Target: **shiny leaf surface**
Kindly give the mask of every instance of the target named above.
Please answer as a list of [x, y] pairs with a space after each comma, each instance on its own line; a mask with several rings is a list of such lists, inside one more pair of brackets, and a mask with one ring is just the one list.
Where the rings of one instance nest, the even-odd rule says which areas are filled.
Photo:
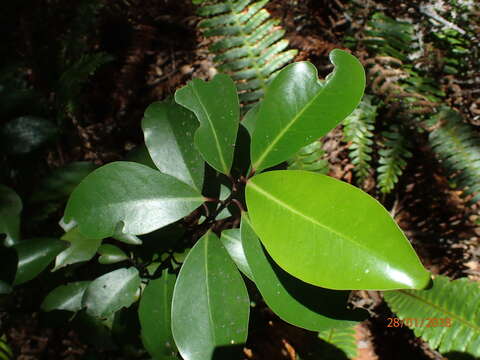
[[176, 351], [176, 347], [173, 338], [171, 327], [171, 306], [176, 277], [174, 274], [170, 274], [165, 269], [159, 279], [150, 280], [143, 293], [140, 302], [138, 313], [141, 326], [141, 337], [144, 345], [153, 359], [157, 360], [178, 359], [175, 355]]
[[152, 159], [157, 167], [161, 172], [172, 176], [190, 185], [198, 191], [201, 192], [203, 184], [204, 172], [204, 161], [200, 154], [194, 145], [194, 135], [199, 126], [194, 114], [183, 107], [168, 99], [167, 101], [154, 103], [147, 108], [142, 124], [146, 144]]
[[247, 184], [246, 199], [252, 224], [269, 254], [282, 268], [292, 275], [308, 283], [332, 289], [371, 289], [382, 290], [408, 288], [421, 289], [428, 285], [430, 278], [429, 273], [425, 270], [408, 240], [383, 206], [373, 198], [359, 189], [348, 184], [327, 176], [310, 172], [289, 170], [268, 172], [254, 177]]
[[234, 262], [242, 273], [247, 276], [250, 280], [254, 280], [246, 258], [241, 239], [240, 229], [236, 229], [229, 229], [222, 231], [221, 236], [221, 240], [225, 248]]
[[19, 196], [10, 188], [0, 184], [0, 235], [5, 233], [6, 237], [3, 243], [7, 246], [11, 246], [19, 242], [20, 238], [20, 214], [22, 210], [22, 202]]
[[[210, 359], [216, 348], [229, 346], [234, 349], [233, 345], [238, 345], [244, 343], [247, 337], [249, 313], [249, 300], [247, 290], [239, 272], [218, 238], [213, 233], [209, 232], [196, 243], [189, 253], [180, 271], [174, 291], [172, 306], [172, 329], [174, 338], [182, 357], [186, 360], [201, 360]], [[233, 358], [234, 354], [230, 354], [227, 358]]]
[[196, 146], [206, 161], [215, 169], [225, 174], [229, 174], [233, 160], [233, 156], [240, 115], [239, 102], [236, 88], [232, 79], [226, 75], [220, 74], [214, 77], [209, 83], [199, 79], [195, 79], [190, 82], [184, 87], [177, 91], [175, 95], [175, 101], [195, 113], [200, 125], [194, 136]]
[[121, 249], [114, 245], [110, 244], [103, 244], [98, 248], [98, 252], [100, 255], [98, 259], [98, 260], [100, 264], [111, 264], [123, 261], [124, 260], [128, 259], [128, 257]]
[[80, 262], [88, 261], [96, 254], [97, 250], [101, 243], [102, 239], [93, 239], [83, 236], [79, 231], [77, 226], [64, 235], [61, 239], [69, 243], [69, 247], [57, 255], [55, 262], [55, 268], [52, 270], [55, 271], [65, 266]]
[[260, 105], [257, 114], [253, 113], [256, 118], [251, 147], [251, 156], [254, 170], [259, 171], [278, 164], [288, 159], [302, 147], [309, 144], [324, 135], [338, 124], [355, 109], [362, 97], [365, 85], [365, 75], [362, 65], [355, 57], [341, 50], [335, 49], [330, 53], [330, 60], [335, 66], [334, 72], [329, 75], [323, 83], [319, 81], [316, 68], [309, 62], [299, 62], [289, 65], [279, 72], [267, 89], [264, 99]]
[[203, 197], [195, 190], [186, 184], [170, 176], [159, 172], [142, 165], [130, 162], [114, 162], [100, 168], [88, 175], [74, 191], [67, 204], [64, 218], [67, 223], [73, 220], [78, 224], [80, 232], [84, 235], [93, 238], [105, 238], [114, 235], [119, 224], [123, 225], [122, 232], [126, 234], [138, 235], [150, 232], [176, 221], [189, 214], [203, 202]]
[[347, 309], [347, 299], [350, 292], [329, 290], [305, 283], [290, 275], [280, 268], [269, 256], [264, 250], [245, 213], [242, 218], [241, 229], [241, 238], [246, 257], [253, 276], [253, 280], [270, 309], [285, 321], [293, 325], [314, 331], [319, 331], [333, 327], [341, 327], [350, 325], [365, 318], [366, 314], [361, 311], [351, 311]]
[[82, 299], [82, 306], [86, 308], [87, 314], [98, 317], [106, 317], [119, 310], [124, 307], [129, 307], [136, 299], [136, 294], [139, 289], [141, 280], [137, 269], [133, 267], [128, 268], [124, 268], [113, 271], [102, 276], [96, 279], [90, 283], [85, 292]]
[[23, 241], [13, 247], [16, 249], [18, 256], [18, 262], [17, 273], [15, 278], [14, 285], [18, 285], [26, 282], [32, 279], [42, 272], [66, 246], [66, 243], [57, 239], [42, 238], [40, 239], [34, 239]]
[[75, 312], [81, 310], [82, 306], [82, 298], [84, 293], [86, 289], [90, 283], [89, 281], [81, 281], [79, 282], [75, 282], [60, 286], [51, 291], [46, 297], [42, 303], [41, 307], [43, 311], [61, 310], [65, 310]]

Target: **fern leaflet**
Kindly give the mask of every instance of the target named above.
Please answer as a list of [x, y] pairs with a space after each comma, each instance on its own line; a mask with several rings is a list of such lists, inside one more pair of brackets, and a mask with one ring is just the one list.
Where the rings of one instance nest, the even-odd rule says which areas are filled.
[[426, 290], [402, 290], [385, 292], [384, 297], [390, 307], [406, 325], [411, 327], [416, 335], [427, 341], [431, 348], [436, 349], [443, 353], [453, 351], [467, 352], [475, 356], [480, 356], [480, 298], [480, 285], [465, 278], [452, 281], [443, 276], [437, 276], [434, 281], [432, 289]]
[[322, 143], [319, 141], [317, 141], [304, 147], [297, 152], [294, 157], [288, 160], [288, 169], [293, 170], [302, 170], [311, 171], [323, 174], [327, 174], [329, 170], [329, 162], [325, 159], [326, 153], [322, 148]]
[[[343, 328], [334, 328], [328, 329], [323, 331], [318, 334], [319, 338], [328, 343], [343, 351], [346, 356], [351, 359], [357, 356], [357, 345], [355, 335], [355, 325], [351, 325]], [[324, 358], [324, 354], [322, 354], [322, 358]]]

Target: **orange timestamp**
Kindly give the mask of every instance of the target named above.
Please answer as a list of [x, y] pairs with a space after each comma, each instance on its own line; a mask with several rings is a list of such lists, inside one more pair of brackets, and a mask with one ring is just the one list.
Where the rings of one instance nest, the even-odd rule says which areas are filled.
[[435, 327], [452, 327], [452, 322], [451, 318], [438, 318], [434, 317], [428, 318], [430, 317], [424, 318], [406, 318], [402, 319], [394, 317], [388, 317], [387, 320], [387, 327], [395, 328], [402, 327], [406, 326], [411, 328], [418, 327], [434, 328]]

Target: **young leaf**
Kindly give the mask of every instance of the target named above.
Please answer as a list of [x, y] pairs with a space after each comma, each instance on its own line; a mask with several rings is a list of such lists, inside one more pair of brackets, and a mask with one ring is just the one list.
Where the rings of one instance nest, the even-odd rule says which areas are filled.
[[146, 111], [142, 124], [146, 144], [152, 159], [157, 167], [161, 172], [172, 176], [188, 184], [201, 193], [204, 175], [204, 162], [198, 151], [194, 145], [194, 134], [198, 127], [198, 123], [193, 113], [178, 105], [170, 99], [164, 102], [157, 102], [149, 106]]
[[362, 311], [351, 311], [346, 308], [349, 291], [334, 291], [314, 286], [303, 282], [290, 275], [280, 268], [266, 253], [252, 228], [248, 217], [244, 214], [242, 218], [241, 229], [241, 239], [249, 267], [252, 273], [253, 280], [270, 309], [286, 322], [305, 329], [316, 331], [337, 327], [347, 326], [366, 317]]
[[6, 246], [11, 246], [19, 242], [20, 222], [20, 214], [22, 210], [22, 202], [20, 198], [12, 189], [0, 184], [0, 235], [5, 233], [6, 237], [4, 241]]
[[19, 285], [32, 279], [42, 272], [66, 246], [65, 242], [55, 239], [44, 238], [42, 239], [33, 239], [21, 242], [13, 247], [16, 249], [18, 256], [18, 264], [17, 273], [15, 278], [14, 285]]
[[[235, 265], [217, 237], [212, 232], [208, 232], [195, 245], [189, 253], [180, 271], [174, 290], [172, 306], [172, 329], [174, 338], [180, 353], [185, 360], [201, 360], [210, 359], [216, 347], [225, 347], [242, 344], [246, 341], [248, 329], [249, 309], [249, 297], [244, 283]], [[232, 355], [225, 358], [233, 358]]]
[[288, 170], [264, 173], [250, 179], [246, 189], [246, 201], [253, 226], [269, 254], [282, 268], [292, 275], [308, 283], [332, 289], [372, 289], [383, 290], [407, 288], [420, 289], [426, 287], [430, 280], [429, 273], [425, 270], [408, 240], [386, 210], [373, 198], [359, 189], [348, 184], [324, 175], [303, 171]]
[[432, 349], [438, 349], [442, 353], [453, 351], [466, 352], [476, 357], [480, 357], [480, 314], [479, 310], [480, 296], [480, 285], [466, 278], [451, 281], [445, 276], [437, 276], [434, 280], [432, 289], [420, 291], [402, 290], [391, 292], [385, 292], [384, 296], [387, 303], [403, 322], [406, 326], [411, 326], [415, 334], [426, 340]]
[[171, 327], [171, 305], [176, 277], [164, 270], [160, 279], [150, 280], [143, 293], [140, 302], [138, 313], [141, 326], [141, 337], [145, 347], [154, 360], [178, 359], [175, 355], [176, 351], [176, 347], [173, 338]]
[[139, 275], [138, 270], [133, 267], [128, 268], [124, 268], [113, 271], [102, 276], [96, 279], [90, 283], [85, 292], [82, 299], [82, 307], [86, 307], [87, 314], [93, 316], [105, 318], [124, 307], [129, 307], [136, 299], [136, 294], [140, 286], [141, 281]]
[[225, 248], [234, 262], [235, 262], [240, 271], [251, 280], [253, 281], [253, 276], [249, 267], [244, 251], [241, 238], [240, 229], [236, 228], [237, 229], [229, 229], [222, 231], [221, 236], [221, 240]]
[[55, 262], [55, 268], [51, 271], [55, 271], [63, 267], [76, 263], [90, 260], [95, 254], [103, 239], [94, 239], [84, 236], [78, 231], [78, 227], [76, 227], [67, 233], [60, 239], [70, 243], [69, 247], [57, 255]]
[[98, 260], [100, 264], [111, 264], [123, 261], [124, 260], [128, 259], [128, 257], [121, 249], [114, 245], [110, 244], [102, 244], [98, 249], [98, 254], [99, 252], [100, 256]]
[[214, 77], [210, 82], [205, 82], [199, 79], [195, 79], [190, 82], [184, 87], [175, 93], [175, 101], [195, 113], [201, 125], [196, 132], [194, 138], [196, 146], [206, 161], [214, 168], [220, 172], [225, 174], [229, 174], [232, 163], [236, 137], [239, 124], [239, 102], [236, 88], [232, 79], [226, 75], [220, 74]]
[[64, 217], [66, 224], [72, 220], [77, 221], [81, 234], [93, 238], [105, 238], [114, 235], [118, 224], [123, 223], [123, 233], [135, 235], [148, 233], [178, 220], [190, 213], [202, 203], [204, 199], [198, 192], [186, 184], [172, 177], [139, 164], [128, 162], [114, 162], [101, 167], [87, 176], [73, 192], [67, 204]]
[[362, 97], [365, 85], [365, 75], [362, 65], [355, 57], [341, 50], [335, 49], [330, 53], [330, 60], [335, 66], [334, 72], [327, 77], [324, 83], [319, 82], [316, 68], [309, 62], [299, 62], [289, 65], [279, 72], [267, 89], [264, 99], [260, 105], [255, 128], [252, 139], [251, 150], [252, 163], [255, 170], [259, 171], [278, 164], [288, 159], [302, 147], [311, 143], [331, 130], [355, 109]]
[[81, 302], [84, 293], [86, 289], [90, 283], [89, 281], [82, 281], [78, 282], [75, 282], [60, 286], [51, 291], [44, 300], [41, 305], [42, 310], [46, 311], [59, 310], [65, 310], [75, 312], [81, 310], [82, 306]]

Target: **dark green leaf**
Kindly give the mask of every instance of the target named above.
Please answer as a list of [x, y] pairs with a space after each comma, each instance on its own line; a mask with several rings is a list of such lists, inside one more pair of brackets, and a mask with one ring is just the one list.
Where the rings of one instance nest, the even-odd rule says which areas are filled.
[[152, 159], [145, 144], [141, 144], [133, 149], [127, 154], [125, 159], [126, 161], [139, 163], [143, 165], [147, 166], [153, 169], [157, 169], [157, 168]]
[[[247, 290], [238, 270], [219, 240], [212, 232], [208, 232], [196, 244], [189, 253], [180, 271], [173, 295], [172, 310], [172, 330], [175, 342], [184, 360], [201, 360], [210, 359], [216, 347], [238, 345], [244, 343], [247, 336], [249, 312], [249, 300]], [[234, 358], [231, 353], [227, 358]]]
[[22, 202], [20, 198], [12, 189], [0, 184], [0, 234], [5, 234], [6, 236], [4, 242], [6, 246], [11, 246], [19, 242], [20, 238], [19, 232], [20, 230], [20, 214], [22, 210]]
[[14, 284], [17, 285], [24, 283], [32, 279], [42, 272], [66, 246], [66, 243], [57, 239], [41, 238], [43, 239], [34, 239], [23, 241], [13, 247], [16, 249], [18, 256], [18, 266]]
[[380, 203], [359, 189], [336, 179], [324, 175], [303, 171], [289, 170], [264, 173], [250, 179], [246, 189], [246, 201], [253, 226], [269, 254], [281, 267], [292, 275], [308, 283], [326, 288], [343, 290], [360, 289], [369, 289], [382, 290], [408, 288], [421, 289], [428, 285], [431, 277], [422, 265], [410, 243], [390, 215]]
[[100, 255], [99, 260], [98, 258], [99, 263], [104, 264], [111, 264], [123, 261], [124, 260], [128, 259], [128, 257], [121, 249], [114, 245], [110, 244], [103, 244], [98, 248], [98, 252]]
[[361, 311], [351, 311], [347, 309], [347, 299], [350, 292], [329, 290], [305, 283], [290, 275], [280, 268], [266, 253], [252, 228], [247, 216], [242, 216], [241, 232], [242, 242], [246, 257], [255, 283], [266, 303], [280, 318], [293, 325], [314, 331], [318, 331], [334, 327], [341, 327], [350, 325], [355, 321], [362, 320], [367, 316]]
[[200, 154], [194, 145], [194, 135], [199, 126], [194, 114], [170, 100], [154, 103], [147, 108], [142, 124], [146, 144], [152, 159], [161, 172], [172, 176], [190, 185], [200, 192], [202, 190], [204, 174], [204, 161]]
[[12, 286], [4, 281], [2, 280], [0, 280], [0, 295], [7, 294], [11, 293], [12, 289]]
[[196, 190], [172, 177], [154, 170], [142, 165], [130, 162], [114, 162], [99, 168], [85, 178], [72, 194], [67, 204], [64, 218], [66, 223], [73, 221], [78, 223], [80, 232], [86, 236], [93, 238], [105, 238], [114, 235], [120, 223], [123, 233], [135, 235], [148, 233], [176, 221], [189, 214], [202, 203], [204, 199]]
[[241, 239], [240, 229], [236, 229], [229, 229], [222, 231], [221, 236], [221, 240], [223, 244], [230, 256], [232, 258], [239, 269], [245, 275], [251, 280], [254, 280], [245, 255]]
[[55, 262], [55, 268], [52, 270], [55, 271], [63, 267], [76, 263], [90, 260], [95, 254], [103, 239], [93, 239], [85, 236], [80, 233], [77, 226], [65, 234], [61, 239], [69, 243], [69, 247], [57, 255]]
[[184, 87], [176, 92], [175, 97], [176, 102], [194, 112], [201, 125], [195, 133], [195, 144], [205, 160], [214, 168], [220, 172], [225, 174], [229, 174], [232, 163], [236, 137], [239, 124], [239, 102], [235, 85], [232, 79], [226, 75], [220, 74], [214, 77], [210, 82], [205, 82], [199, 79], [195, 79], [190, 82]]
[[173, 339], [171, 327], [171, 306], [176, 277], [175, 275], [169, 274], [167, 270], [164, 270], [160, 279], [150, 280], [143, 293], [141, 298], [138, 312], [141, 326], [141, 335], [143, 343], [145, 347], [154, 360], [175, 359], [176, 347]]
[[334, 72], [327, 77], [324, 83], [319, 82], [316, 68], [308, 62], [299, 62], [289, 65], [279, 72], [267, 89], [265, 96], [259, 108], [251, 146], [251, 155], [254, 170], [259, 171], [278, 164], [288, 159], [302, 147], [311, 143], [331, 130], [353, 111], [360, 101], [365, 87], [365, 74], [362, 66], [356, 58], [346, 52], [336, 49], [330, 53], [331, 62], [336, 66]]
[[102, 276], [96, 279], [90, 283], [85, 292], [82, 299], [82, 306], [87, 308], [86, 309], [88, 315], [105, 318], [124, 307], [128, 307], [136, 300], [136, 296], [140, 286], [140, 277], [137, 269], [133, 267], [128, 268], [124, 268], [113, 271]]
[[60, 286], [51, 291], [47, 296], [42, 303], [41, 307], [43, 311], [61, 310], [65, 310], [74, 312], [79, 311], [82, 307], [82, 298], [84, 293], [86, 289], [90, 283], [89, 281], [82, 281], [78, 282], [75, 282]]

